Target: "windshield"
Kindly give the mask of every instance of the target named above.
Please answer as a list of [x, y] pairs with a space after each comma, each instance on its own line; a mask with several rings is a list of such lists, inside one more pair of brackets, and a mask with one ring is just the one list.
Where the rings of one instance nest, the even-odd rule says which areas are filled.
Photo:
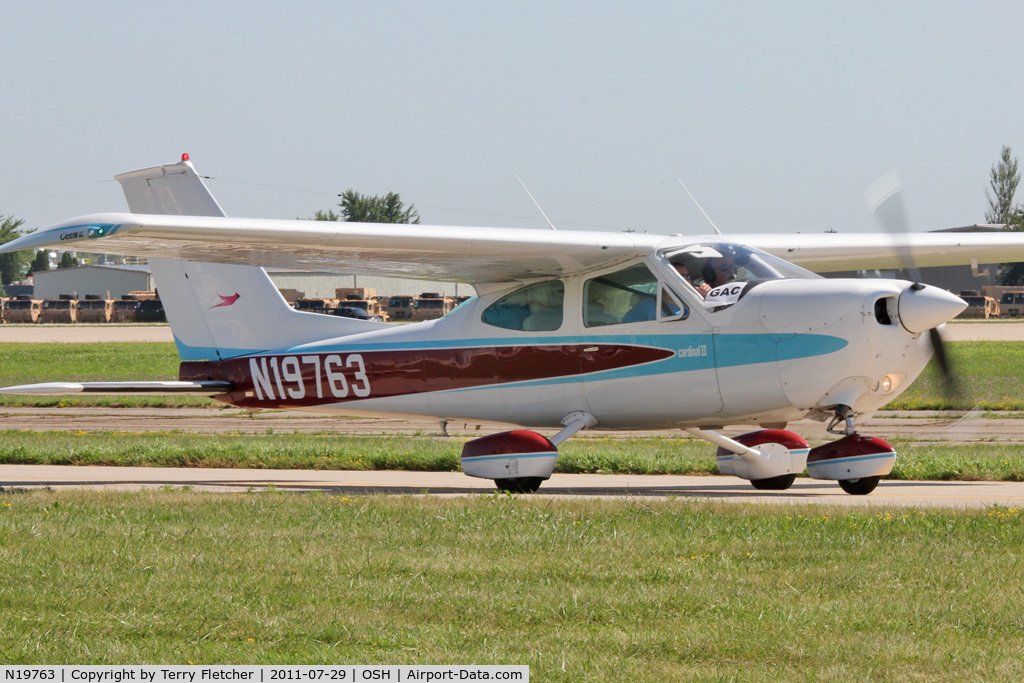
[[722, 284], [726, 281], [736, 280], [800, 278], [805, 279], [820, 279], [821, 276], [760, 250], [743, 245], [728, 243], [702, 243], [666, 251], [665, 255], [673, 266], [682, 266], [694, 284], [706, 283], [712, 287]]
[[713, 242], [689, 245], [679, 248], [666, 249], [662, 253], [677, 274], [693, 288], [703, 301], [704, 307], [712, 312], [724, 310], [741, 300], [753, 288], [767, 281], [783, 279], [820, 279], [820, 276], [770, 254], [741, 244]]

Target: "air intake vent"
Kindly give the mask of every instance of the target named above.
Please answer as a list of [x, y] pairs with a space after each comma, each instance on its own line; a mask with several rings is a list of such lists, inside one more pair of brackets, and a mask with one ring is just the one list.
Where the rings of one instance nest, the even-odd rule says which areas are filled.
[[892, 325], [893, 322], [889, 312], [890, 310], [890, 302], [894, 307], [896, 304], [896, 299], [893, 297], [886, 297], [876, 300], [874, 307], [875, 316], [878, 323], [884, 325]]

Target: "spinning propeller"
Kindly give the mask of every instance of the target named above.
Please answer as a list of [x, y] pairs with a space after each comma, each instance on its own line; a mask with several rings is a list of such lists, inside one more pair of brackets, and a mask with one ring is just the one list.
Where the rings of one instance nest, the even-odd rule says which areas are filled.
[[[927, 329], [941, 375], [944, 395], [955, 405], [971, 405], [955, 374], [943, 339], [938, 327], [927, 323], [931, 319], [947, 320], [944, 314], [948, 304], [961, 299], [942, 291], [943, 296], [936, 296], [935, 289], [924, 284], [908, 238], [909, 228], [902, 200], [902, 186], [898, 175], [894, 169], [877, 178], [865, 192], [865, 198], [876, 221], [892, 236], [894, 248], [902, 269], [907, 273], [914, 284], [902, 293], [899, 300], [901, 322], [913, 333]], [[928, 326], [913, 330], [918, 320]]]

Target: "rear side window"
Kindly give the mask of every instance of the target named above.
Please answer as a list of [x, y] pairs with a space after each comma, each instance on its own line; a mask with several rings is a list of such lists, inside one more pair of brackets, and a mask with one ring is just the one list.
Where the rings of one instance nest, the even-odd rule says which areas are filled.
[[503, 297], [487, 308], [482, 315], [482, 321], [487, 324], [506, 329], [524, 331], [554, 331], [561, 327], [563, 319], [564, 297], [564, 284], [557, 280], [530, 285], [517, 290]]

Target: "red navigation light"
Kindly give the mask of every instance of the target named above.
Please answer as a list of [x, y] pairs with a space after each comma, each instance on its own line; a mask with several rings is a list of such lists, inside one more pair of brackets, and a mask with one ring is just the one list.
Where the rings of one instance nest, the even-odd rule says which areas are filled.
[[182, 162], [189, 161], [190, 158], [188, 153], [183, 153], [181, 159]]

